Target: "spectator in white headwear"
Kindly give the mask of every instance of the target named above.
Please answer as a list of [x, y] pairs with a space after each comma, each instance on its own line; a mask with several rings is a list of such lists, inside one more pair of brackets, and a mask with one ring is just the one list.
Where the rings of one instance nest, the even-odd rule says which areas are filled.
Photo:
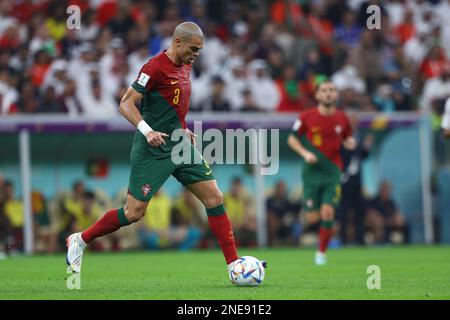
[[101, 58], [99, 62], [100, 74], [100, 79], [103, 90], [105, 94], [111, 95], [113, 97], [116, 95], [122, 83], [126, 78], [128, 74], [127, 58], [125, 52], [125, 46], [121, 38], [114, 38], [110, 44], [110, 50]]
[[55, 91], [55, 96], [59, 96], [63, 93], [67, 80], [67, 62], [61, 58], [57, 60], [53, 61], [48, 71], [45, 76], [43, 84], [41, 87], [41, 92], [45, 92], [48, 87], [53, 87]]
[[360, 94], [364, 94], [366, 91], [366, 87], [365, 83], [361, 77], [359, 76], [358, 71], [356, 67], [349, 63], [345, 65], [344, 64], [343, 68], [334, 73], [331, 78], [332, 81], [336, 86], [339, 91], [345, 90], [346, 89], [350, 89]]
[[230, 103], [232, 111], [238, 111], [243, 107], [244, 103], [244, 98], [242, 92], [248, 87], [248, 82], [245, 65], [243, 59], [239, 57], [234, 57], [229, 59], [225, 65], [223, 76], [225, 83], [225, 97]]
[[255, 59], [250, 63], [249, 68], [250, 73], [249, 82], [249, 89], [252, 95], [254, 101], [258, 108], [262, 111], [275, 111], [280, 101], [280, 93], [275, 82], [269, 75], [268, 65], [266, 61], [261, 59]]

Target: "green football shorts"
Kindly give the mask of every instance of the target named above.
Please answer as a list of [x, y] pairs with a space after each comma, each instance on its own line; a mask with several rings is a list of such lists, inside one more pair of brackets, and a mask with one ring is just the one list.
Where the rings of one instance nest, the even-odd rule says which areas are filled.
[[303, 204], [305, 212], [319, 211], [322, 204], [328, 204], [336, 208], [339, 206], [341, 197], [341, 186], [339, 182], [335, 183], [313, 184], [304, 183], [304, 187]]
[[131, 152], [131, 170], [128, 189], [128, 193], [138, 200], [148, 202], [172, 174], [179, 182], [185, 186], [198, 182], [215, 179], [212, 170], [207, 162], [203, 158], [199, 151], [193, 146], [191, 146], [191, 156], [197, 161], [190, 161], [193, 163], [187, 163], [175, 164], [169, 156], [155, 158], [141, 152]]

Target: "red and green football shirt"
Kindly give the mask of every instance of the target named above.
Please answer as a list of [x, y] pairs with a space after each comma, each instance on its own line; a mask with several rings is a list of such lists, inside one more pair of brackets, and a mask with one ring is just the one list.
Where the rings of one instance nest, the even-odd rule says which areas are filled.
[[[165, 51], [163, 51], [148, 61], [141, 69], [137, 78], [132, 85], [134, 89], [143, 95], [140, 111], [144, 120], [151, 126], [153, 130], [162, 132], [171, 135], [174, 130], [181, 128], [186, 128], [185, 118], [188, 111], [191, 91], [190, 77], [191, 69], [191, 64], [177, 65], [170, 60]], [[170, 137], [165, 139], [166, 144], [156, 148], [149, 146], [144, 136], [137, 130], [133, 144], [140, 144], [139, 150], [143, 147], [154, 156], [169, 156], [172, 149], [177, 142], [171, 141]]]
[[303, 172], [303, 176], [309, 180], [320, 182], [329, 181], [334, 181], [339, 178], [343, 166], [340, 151], [341, 145], [344, 140], [352, 135], [352, 131], [349, 120], [344, 112], [337, 110], [331, 115], [327, 116], [320, 114], [318, 108], [314, 108], [301, 113], [298, 119], [293, 126], [293, 133], [297, 135], [300, 139], [305, 148], [314, 153], [318, 157], [318, 162], [314, 164], [305, 164]]

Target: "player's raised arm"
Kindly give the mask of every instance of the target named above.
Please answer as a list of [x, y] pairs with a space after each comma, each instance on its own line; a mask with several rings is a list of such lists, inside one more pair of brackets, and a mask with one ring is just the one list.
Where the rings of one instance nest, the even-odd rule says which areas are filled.
[[131, 123], [138, 128], [141, 133], [146, 137], [148, 142], [151, 146], [156, 147], [160, 146], [161, 144], [165, 144], [164, 137], [168, 137], [167, 134], [152, 130], [152, 128], [143, 119], [136, 105], [142, 99], [143, 95], [131, 87], [130, 86], [122, 98], [119, 107], [119, 112]]

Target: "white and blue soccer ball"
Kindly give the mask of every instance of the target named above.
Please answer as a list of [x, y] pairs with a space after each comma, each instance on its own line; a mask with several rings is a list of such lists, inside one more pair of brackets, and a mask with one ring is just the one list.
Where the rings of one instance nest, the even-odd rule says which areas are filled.
[[230, 268], [229, 273], [230, 279], [233, 284], [237, 286], [259, 286], [263, 282], [265, 275], [265, 262], [261, 261], [254, 257], [250, 256], [243, 256]]

